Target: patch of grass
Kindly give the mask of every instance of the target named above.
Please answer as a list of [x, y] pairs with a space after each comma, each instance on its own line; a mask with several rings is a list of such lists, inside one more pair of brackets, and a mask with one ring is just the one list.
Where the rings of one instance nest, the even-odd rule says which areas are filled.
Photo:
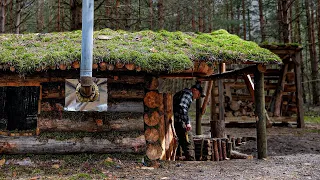
[[93, 178], [88, 174], [86, 173], [80, 173], [78, 174], [77, 174], [70, 178], [70, 180], [79, 180], [80, 179], [85, 180], [89, 179], [88, 180]]
[[320, 124], [320, 116], [304, 116], [304, 119], [306, 123], [315, 123]]

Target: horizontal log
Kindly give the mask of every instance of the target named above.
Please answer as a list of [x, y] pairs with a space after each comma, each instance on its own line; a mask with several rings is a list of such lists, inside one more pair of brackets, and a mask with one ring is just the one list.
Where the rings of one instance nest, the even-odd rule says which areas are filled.
[[118, 102], [116, 103], [108, 102], [108, 112], [144, 112], [144, 106], [142, 101], [140, 102], [128, 101], [126, 102]]
[[[247, 88], [247, 85], [245, 83], [235, 82], [237, 83], [231, 82], [225, 82], [224, 85], [228, 85], [230, 88], [237, 89], [243, 89]], [[277, 85], [277, 83], [265, 83], [264, 88], [266, 89], [264, 90], [269, 90], [276, 89]]]
[[[17, 75], [0, 74], [0, 86], [8, 86], [8, 82], [11, 87], [10, 83], [14, 83], [14, 86], [24, 86], [25, 83], [28, 86], [33, 86], [32, 83], [36, 83], [37, 84], [47, 82], [60, 82], [64, 83], [66, 78], [67, 79], [75, 79], [79, 77], [79, 72], [73, 73], [75, 72], [65, 73], [65, 74], [61, 72], [61, 73], [63, 77], [57, 77], [50, 73], [44, 73], [34, 74], [30, 76], [26, 76], [22, 78], [21, 76]], [[145, 83], [145, 77], [140, 75], [138, 76], [123, 75], [117, 76], [116, 80], [113, 75], [105, 75], [104, 73], [103, 77], [108, 79], [108, 83], [115, 83], [132, 84]], [[99, 78], [103, 75], [99, 75], [94, 73], [93, 76]]]
[[134, 130], [143, 131], [144, 129], [144, 125], [143, 118], [142, 116], [137, 119], [126, 119], [106, 120], [102, 120], [103, 122], [102, 124], [98, 124], [97, 121], [92, 118], [89, 119], [85, 121], [86, 120], [81, 120], [77, 121], [68, 119], [59, 119], [40, 117], [38, 119], [37, 126], [40, 130], [41, 132], [44, 131], [61, 131], [70, 132], [74, 131], [95, 132], [110, 131], [114, 130], [119, 131], [130, 131]]
[[284, 87], [284, 92], [296, 92], [296, 85], [294, 84], [285, 84]]
[[134, 138], [130, 137], [121, 139], [114, 141], [107, 139], [99, 139], [91, 137], [77, 138], [69, 139], [65, 140], [47, 139], [40, 139], [36, 137], [0, 137], [0, 154], [59, 154], [82, 153], [140, 153], [145, 152], [146, 144], [145, 138], [142, 134], [141, 136]]
[[[121, 102], [108, 102], [108, 105], [107, 112], [144, 112], [144, 109], [143, 102], [129, 101], [125, 101]], [[63, 109], [63, 105], [59, 103], [54, 103], [43, 101], [41, 103], [41, 111], [47, 111], [45, 112], [56, 111], [62, 111]], [[62, 110], [61, 108], [62, 106]]]
[[108, 97], [111, 99], [143, 99], [145, 94], [143, 89], [112, 89], [108, 91]]
[[115, 83], [132, 84], [145, 83], [145, 77], [143, 76], [133, 76], [123, 75], [121, 76], [117, 76], [117, 78], [108, 78], [108, 83]]
[[3, 86], [19, 87], [24, 86], [40, 86], [40, 82], [34, 82], [24, 81], [22, 82], [0, 82], [0, 87]]

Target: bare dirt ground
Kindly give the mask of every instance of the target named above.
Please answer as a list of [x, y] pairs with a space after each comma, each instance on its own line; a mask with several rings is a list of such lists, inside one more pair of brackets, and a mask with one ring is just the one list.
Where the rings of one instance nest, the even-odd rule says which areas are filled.
[[[202, 179], [288, 179], [320, 179], [320, 124], [307, 124], [306, 129], [298, 129], [294, 127], [273, 127], [267, 129], [268, 137], [268, 158], [264, 160], [258, 160], [256, 157], [256, 141], [251, 140], [240, 146], [239, 151], [244, 153], [254, 155], [254, 160], [233, 159], [218, 162], [210, 161], [205, 161], [188, 162], [184, 161], [168, 162], [161, 162], [160, 168], [153, 168], [142, 166], [142, 159], [143, 155], [117, 155], [113, 154], [109, 155], [86, 154], [58, 156], [60, 155], [22, 155], [16, 156], [0, 155], [0, 179], [178, 179], [193, 179], [197, 180]], [[227, 128], [226, 133], [236, 137], [256, 137], [256, 128]], [[204, 128], [204, 132], [208, 133], [208, 129]]]

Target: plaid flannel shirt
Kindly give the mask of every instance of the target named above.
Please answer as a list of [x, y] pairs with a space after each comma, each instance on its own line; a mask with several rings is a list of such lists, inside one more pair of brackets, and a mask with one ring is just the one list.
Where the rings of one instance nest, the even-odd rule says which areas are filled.
[[179, 120], [177, 121], [182, 121], [186, 123], [186, 124], [190, 124], [190, 119], [188, 115], [188, 111], [193, 100], [193, 95], [191, 90], [189, 89], [185, 89], [175, 94], [174, 98], [174, 116]]

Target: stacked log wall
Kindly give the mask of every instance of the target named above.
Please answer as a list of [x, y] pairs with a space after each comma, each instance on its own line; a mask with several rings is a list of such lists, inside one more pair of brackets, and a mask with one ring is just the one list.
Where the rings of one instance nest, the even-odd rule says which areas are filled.
[[150, 77], [147, 82], [146, 93], [144, 100], [145, 112], [144, 111], [145, 132], [145, 136], [147, 143], [147, 148], [146, 153], [147, 157], [151, 160], [175, 160], [175, 153], [177, 145], [177, 141], [174, 137], [172, 126], [173, 120], [172, 97], [172, 93], [160, 93], [158, 87], [159, 89], [159, 81], [158, 77]]
[[[65, 97], [65, 83], [63, 77], [57, 77], [54, 82], [49, 81], [40, 83], [41, 91], [40, 95], [39, 110], [36, 132], [32, 135], [38, 134], [38, 137], [11, 137], [1, 138], [0, 145], [4, 148], [0, 149], [1, 153], [13, 154], [34, 153], [40, 154], [49, 153], [70, 153], [93, 152], [103, 153], [118, 152], [128, 152], [141, 153], [145, 152], [146, 144], [144, 133], [143, 109], [143, 104], [145, 81], [143, 74], [135, 75], [130, 75], [122, 73], [114, 75], [107, 75], [108, 81], [108, 102], [109, 110], [106, 112], [68, 112], [64, 111]], [[61, 136], [65, 137], [61, 140], [56, 138]], [[104, 74], [99, 77], [106, 77]], [[84, 137], [81, 136], [85, 133]]]

